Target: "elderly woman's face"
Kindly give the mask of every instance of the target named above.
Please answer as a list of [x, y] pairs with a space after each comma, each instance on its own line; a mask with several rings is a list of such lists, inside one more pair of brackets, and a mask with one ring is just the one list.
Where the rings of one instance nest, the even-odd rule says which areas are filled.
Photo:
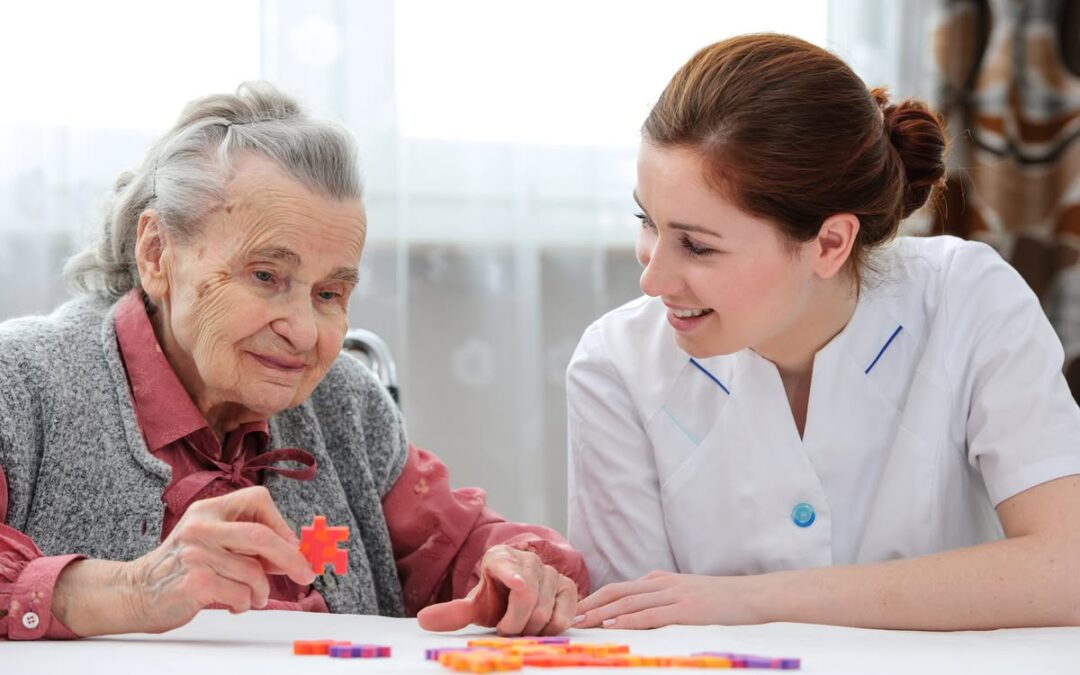
[[235, 176], [227, 186], [227, 203], [206, 220], [201, 232], [186, 244], [169, 241], [161, 254], [160, 282], [143, 277], [144, 287], [160, 309], [155, 318], [157, 331], [171, 363], [203, 414], [246, 420], [266, 417], [306, 400], [339, 353], [347, 327], [347, 302], [356, 281], [365, 234], [365, 217], [360, 201], [336, 201], [314, 193], [263, 158], [249, 157], [237, 161]]

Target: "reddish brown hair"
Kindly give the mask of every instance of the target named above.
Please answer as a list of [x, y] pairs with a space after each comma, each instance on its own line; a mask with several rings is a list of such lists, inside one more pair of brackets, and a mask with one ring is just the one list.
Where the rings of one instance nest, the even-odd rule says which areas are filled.
[[773, 34], [752, 34], [732, 38], [701, 49], [672, 77], [643, 126], [645, 139], [663, 146], [690, 146], [704, 154], [708, 182], [744, 210], [773, 222], [792, 242], [806, 242], [816, 237], [824, 220], [837, 213], [852, 213], [860, 219], [860, 230], [851, 254], [851, 268], [858, 279], [866, 250], [893, 238], [901, 221], [926, 202], [933, 188], [943, 182], [946, 141], [941, 119], [919, 101], [911, 100], [890, 106], [885, 89], [870, 90], [842, 60], [823, 49], [795, 37]]

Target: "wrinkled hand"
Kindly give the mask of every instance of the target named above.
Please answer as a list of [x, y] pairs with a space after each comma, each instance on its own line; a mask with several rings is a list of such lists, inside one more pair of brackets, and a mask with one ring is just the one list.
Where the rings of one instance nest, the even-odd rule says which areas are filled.
[[646, 629], [675, 624], [748, 624], [762, 622], [753, 602], [757, 596], [754, 587], [760, 577], [718, 577], [660, 572], [651, 573], [637, 580], [609, 584], [581, 601], [578, 606], [578, 619], [573, 626], [577, 628]]
[[482, 558], [480, 580], [466, 597], [430, 606], [420, 611], [418, 618], [421, 628], [433, 631], [457, 630], [471, 624], [496, 628], [499, 635], [553, 635], [563, 632], [573, 620], [578, 597], [576, 584], [531, 552], [518, 550], [504, 545], [497, 545], [489, 549]]
[[267, 604], [269, 597], [267, 574], [285, 574], [299, 584], [309, 585], [316, 577], [308, 562], [299, 552], [299, 541], [281, 516], [265, 487], [250, 487], [220, 497], [198, 501], [190, 506], [175, 528], [158, 548], [127, 565], [123, 573], [134, 592], [131, 609], [141, 630], [147, 632], [165, 631], [185, 624], [207, 605], [219, 603], [238, 613]]

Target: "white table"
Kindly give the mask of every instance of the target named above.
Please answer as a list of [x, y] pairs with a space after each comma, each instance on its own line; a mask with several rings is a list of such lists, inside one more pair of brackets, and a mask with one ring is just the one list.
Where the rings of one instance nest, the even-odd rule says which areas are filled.
[[[107, 672], [117, 673], [206, 675], [210, 673], [336, 673], [347, 672], [448, 674], [452, 672], [424, 659], [425, 648], [464, 645], [467, 637], [491, 633], [479, 628], [451, 634], [434, 634], [421, 631], [414, 620], [361, 616], [262, 611], [233, 616], [224, 611], [204, 611], [186, 626], [159, 636], [139, 634], [66, 642], [0, 642], [0, 673], [18, 675]], [[686, 655], [696, 651], [728, 651], [802, 659], [802, 673], [904, 674], [957, 673], [964, 675], [1041, 675], [1045, 673], [1080, 673], [1080, 628], [1017, 629], [986, 632], [936, 633], [867, 630], [799, 624], [772, 624], [757, 626], [721, 627], [680, 626], [648, 631], [572, 630], [567, 634], [576, 641], [624, 643], [640, 654]], [[293, 656], [292, 641], [298, 639], [331, 639], [392, 645], [392, 659], [336, 659], [320, 656]], [[556, 675], [584, 672], [613, 674], [624, 669], [525, 669], [521, 673]], [[669, 675], [687, 671], [679, 669], [649, 669]], [[718, 671], [723, 672], [800, 672], [798, 671]]]

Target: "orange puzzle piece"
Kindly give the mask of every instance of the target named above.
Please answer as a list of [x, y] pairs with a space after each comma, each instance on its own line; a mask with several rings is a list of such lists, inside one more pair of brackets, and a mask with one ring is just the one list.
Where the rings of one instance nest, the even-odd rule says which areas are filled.
[[347, 572], [348, 551], [337, 547], [337, 543], [346, 541], [349, 534], [349, 528], [343, 526], [327, 527], [325, 516], [315, 516], [310, 527], [306, 526], [301, 528], [300, 551], [311, 564], [313, 571], [320, 575], [324, 573], [326, 564], [331, 564], [336, 574], [343, 575]]

